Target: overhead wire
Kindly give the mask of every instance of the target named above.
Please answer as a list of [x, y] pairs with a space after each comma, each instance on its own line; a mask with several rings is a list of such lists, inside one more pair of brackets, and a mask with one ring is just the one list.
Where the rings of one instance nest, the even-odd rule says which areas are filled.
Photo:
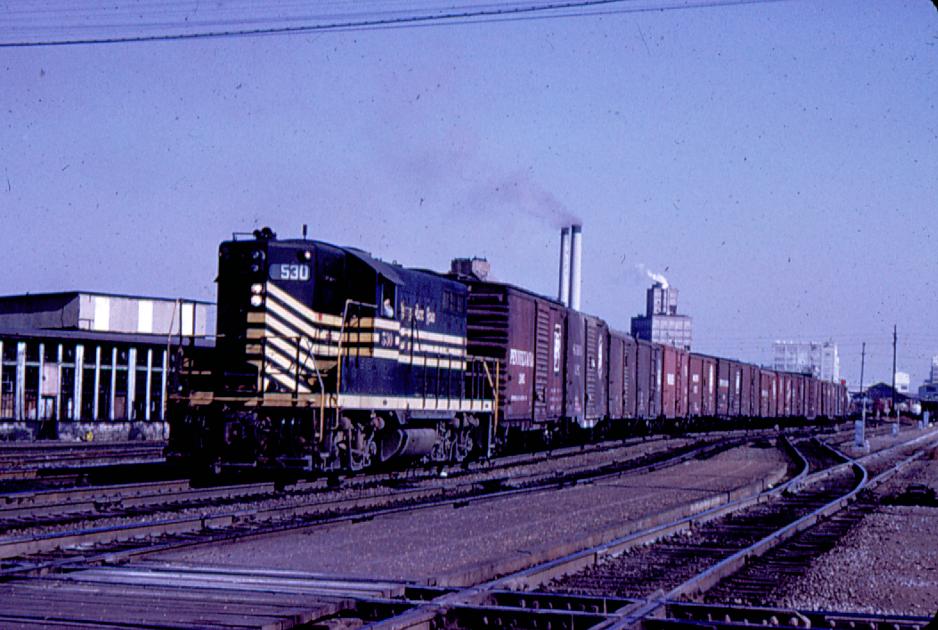
[[[299, 34], [321, 32], [341, 32], [395, 28], [408, 28], [449, 24], [562, 18], [643, 12], [654, 12], [784, 2], [789, 0], [660, 0], [656, 2], [635, 0], [556, 0], [549, 2], [503, 2], [478, 5], [465, 4], [446, 9], [401, 14], [401, 10], [351, 14], [307, 16], [228, 19], [224, 21], [212, 20], [197, 22], [136, 22], [91, 25], [99, 29], [132, 28], [187, 29], [194, 25], [208, 29], [191, 32], [164, 32], [143, 34], [35, 39], [28, 38], [10, 41], [0, 41], [0, 48], [40, 47], [151, 42]], [[310, 19], [308, 23], [242, 27], [255, 24], [291, 22]], [[142, 19], [147, 12], [144, 7], [134, 4], [132, 13]], [[90, 20], [94, 17], [76, 13], [72, 19]], [[54, 25], [66, 32], [74, 27]], [[50, 19], [61, 19], [61, 15], [51, 14]], [[169, 6], [170, 3], [155, 3], [154, 6]]]

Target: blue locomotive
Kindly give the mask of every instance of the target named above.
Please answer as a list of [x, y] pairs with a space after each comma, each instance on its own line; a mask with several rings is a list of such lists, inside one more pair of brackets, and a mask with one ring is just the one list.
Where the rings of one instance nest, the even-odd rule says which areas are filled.
[[303, 470], [359, 469], [396, 458], [426, 458], [432, 461], [461, 461], [475, 451], [489, 448], [493, 408], [492, 388], [497, 365], [467, 355], [467, 286], [440, 274], [385, 263], [360, 250], [306, 239], [280, 240], [267, 228], [253, 232], [253, 238], [225, 241], [219, 247], [217, 343], [212, 375], [200, 388], [182, 389], [172, 402], [170, 452], [230, 466], [269, 467]]

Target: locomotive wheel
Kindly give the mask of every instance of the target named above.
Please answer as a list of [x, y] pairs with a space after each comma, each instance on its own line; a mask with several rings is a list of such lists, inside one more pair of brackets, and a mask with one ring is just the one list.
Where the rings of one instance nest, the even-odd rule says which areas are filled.
[[460, 430], [459, 434], [454, 444], [453, 453], [453, 459], [457, 462], [463, 462], [472, 452], [475, 447], [475, 442], [472, 428], [467, 427]]
[[356, 422], [347, 417], [343, 417], [340, 422], [341, 429], [344, 434], [344, 443], [348, 468], [353, 471], [361, 471], [371, 466], [377, 453], [377, 445], [374, 438], [375, 433], [371, 422], [366, 423]]

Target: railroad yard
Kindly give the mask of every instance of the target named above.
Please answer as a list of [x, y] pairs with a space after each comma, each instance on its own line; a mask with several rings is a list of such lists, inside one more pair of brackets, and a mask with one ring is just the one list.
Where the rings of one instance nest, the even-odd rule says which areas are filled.
[[[2, 627], [309, 628], [418, 628], [437, 627], [596, 628], [758, 624], [797, 627], [924, 628], [934, 611], [938, 577], [932, 541], [938, 530], [935, 490], [938, 485], [938, 430], [905, 425], [895, 438], [885, 426], [869, 428], [870, 452], [853, 448], [852, 425], [833, 430], [741, 431], [610, 441], [458, 465], [299, 480], [190, 480], [153, 472], [160, 462], [139, 459], [158, 445], [111, 444], [107, 449], [35, 449], [22, 459], [21, 472], [0, 498], [0, 590]], [[12, 462], [23, 446], [0, 447], [0, 456]]]

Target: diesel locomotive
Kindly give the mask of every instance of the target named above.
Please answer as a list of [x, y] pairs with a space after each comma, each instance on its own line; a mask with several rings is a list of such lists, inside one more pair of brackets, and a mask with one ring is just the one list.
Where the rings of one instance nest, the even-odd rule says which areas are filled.
[[467, 260], [446, 274], [386, 263], [359, 249], [304, 239], [279, 240], [267, 227], [246, 238], [234, 238], [219, 245], [217, 342], [210, 365], [196, 371], [181, 357], [177, 384], [167, 406], [171, 425], [169, 456], [205, 465], [314, 471], [357, 470], [390, 461], [458, 462], [474, 456], [489, 455], [524, 435], [561, 436], [600, 428], [645, 431], [708, 423], [744, 425], [840, 418], [847, 410], [845, 386], [798, 373], [778, 372], [735, 360], [703, 355], [645, 341], [611, 329], [605, 321], [519, 287], [490, 281]]

